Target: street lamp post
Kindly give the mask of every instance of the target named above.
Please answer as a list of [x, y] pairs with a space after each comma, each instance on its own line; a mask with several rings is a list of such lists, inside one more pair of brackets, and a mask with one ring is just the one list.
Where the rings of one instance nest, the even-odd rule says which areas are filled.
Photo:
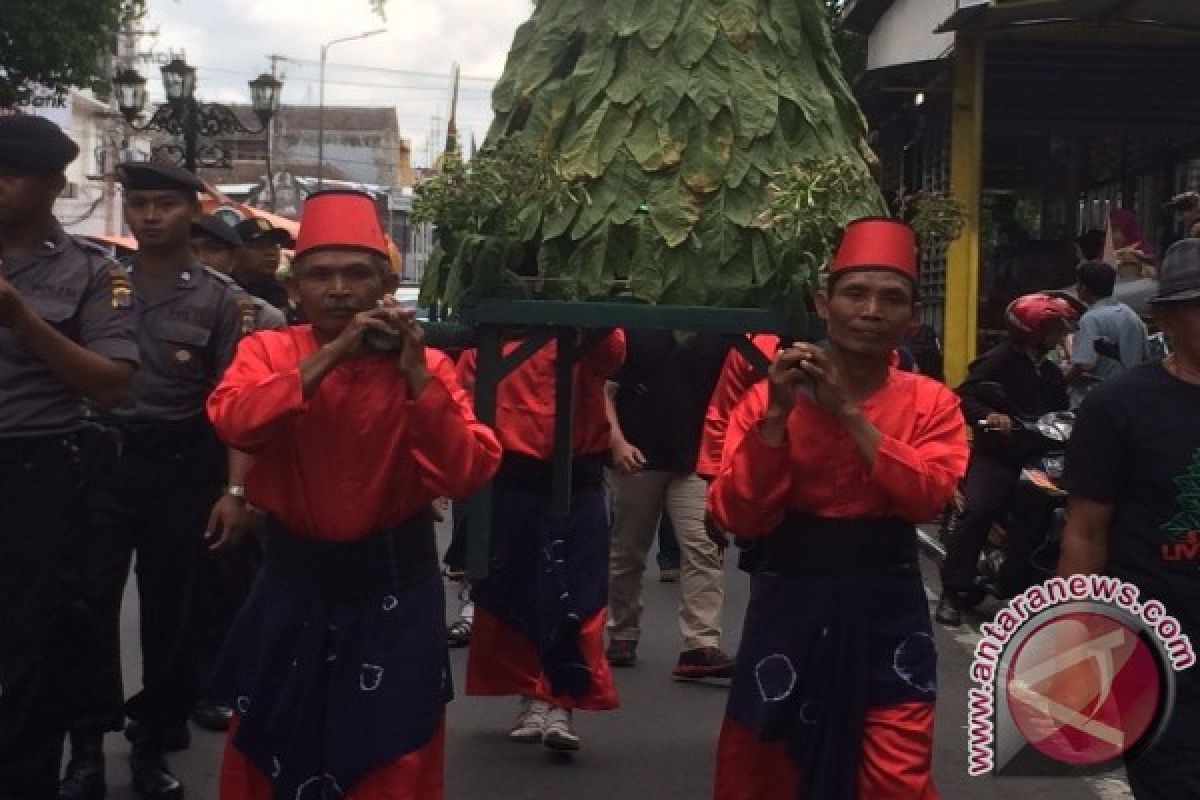
[[384, 33], [387, 29], [377, 29], [350, 36], [335, 39], [321, 45], [320, 52], [319, 86], [318, 128], [317, 151], [317, 187], [319, 191], [323, 187], [324, 167], [324, 157], [325, 107], [324, 97], [325, 85], [325, 69], [328, 50], [334, 45], [350, 41], [357, 40]]
[[175, 59], [161, 69], [166, 102], [159, 106], [145, 123], [136, 122], [147, 100], [146, 81], [136, 70], [127, 68], [119, 71], [112, 80], [118, 106], [129, 127], [137, 131], [160, 131], [182, 138], [183, 146], [169, 145], [160, 149], [174, 154], [187, 170], [194, 173], [198, 166], [229, 166], [228, 154], [219, 144], [205, 143], [202, 139], [235, 133], [258, 134], [266, 130], [272, 116], [278, 112], [282, 83], [271, 75], [263, 74], [249, 82], [253, 110], [262, 127], [255, 129], [244, 124], [230, 108], [222, 104], [198, 102], [194, 97], [196, 82], [195, 69], [180, 59]]

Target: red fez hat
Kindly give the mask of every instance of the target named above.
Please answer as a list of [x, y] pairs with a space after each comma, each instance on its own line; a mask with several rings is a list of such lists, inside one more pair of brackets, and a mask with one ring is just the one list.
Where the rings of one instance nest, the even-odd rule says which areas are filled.
[[387, 245], [380, 225], [374, 200], [366, 193], [350, 190], [331, 190], [316, 193], [308, 197], [304, 205], [295, 248], [297, 258], [310, 251], [332, 248], [349, 248], [369, 250], [388, 258]]
[[881, 218], [865, 218], [850, 222], [845, 229], [839, 246], [830, 267], [830, 274], [860, 270], [890, 270], [907, 277], [915, 283], [918, 279], [917, 250], [914, 231], [910, 226], [897, 220]]

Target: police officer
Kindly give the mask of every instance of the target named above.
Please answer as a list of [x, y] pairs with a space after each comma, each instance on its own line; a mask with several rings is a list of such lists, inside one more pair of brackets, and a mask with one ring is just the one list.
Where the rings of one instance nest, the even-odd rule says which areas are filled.
[[64, 169], [80, 149], [54, 124], [37, 116], [0, 116], [0, 796], [8, 800], [44, 799], [55, 795], [64, 733], [80, 711], [73, 689], [79, 685], [81, 635], [86, 631], [79, 570], [86, 530], [82, 414], [84, 397], [102, 406], [115, 406], [126, 398], [138, 361], [133, 302], [123, 271], [99, 248], [67, 236], [52, 213], [54, 201], [65, 185]]
[[[240, 256], [243, 243], [236, 229], [217, 216], [209, 214], [198, 219], [192, 224], [191, 247], [198, 261], [223, 276], [233, 279], [233, 272]], [[251, 294], [250, 299], [255, 311], [255, 330], [276, 329], [286, 326], [287, 321], [282, 309], [288, 306], [280, 307]]]
[[[96, 683], [91, 686], [95, 725], [72, 732], [72, 759], [60, 790], [60, 798], [96, 798], [104, 792], [103, 730], [118, 728], [126, 715], [138, 725], [131, 758], [134, 790], [143, 798], [180, 798], [184, 788], [169, 770], [164, 756], [168, 733], [182, 727], [198, 695], [195, 655], [197, 611], [205, 599], [198, 590], [206, 559], [205, 533], [245, 524], [241, 486], [222, 487], [226, 476], [226, 455], [204, 417], [204, 402], [232, 356], [239, 336], [253, 327], [238, 301], [238, 289], [197, 263], [190, 247], [191, 223], [200, 214], [198, 178], [177, 167], [147, 163], [128, 163], [120, 166], [126, 219], [139, 245], [128, 272], [137, 312], [142, 368], [132, 384], [132, 398], [112, 419], [123, 441], [120, 458], [98, 501], [93, 521], [96, 547], [90, 557], [104, 641], [93, 662]], [[132, 554], [136, 553], [144, 688], [122, 705], [119, 647], [120, 604]]]
[[294, 243], [287, 231], [275, 227], [267, 220], [260, 218], [250, 218], [239, 223], [235, 228], [243, 243], [233, 275], [234, 279], [249, 293], [264, 300], [283, 311], [289, 322], [295, 323], [298, 319], [290, 304], [286, 289], [277, 279], [282, 247], [291, 247]]
[[[260, 561], [257, 543], [253, 538], [244, 538], [235, 543], [229, 537], [227, 546], [221, 546], [207, 558], [201, 583], [206, 601], [200, 610], [196, 636], [197, 673], [201, 676], [202, 695], [191, 713], [191, 720], [200, 727], [215, 732], [227, 731], [233, 715], [232, 709], [212, 700], [205, 691], [212, 666], [227, 632], [248, 593]], [[191, 226], [191, 248], [197, 259], [223, 280], [233, 283], [231, 274], [242, 249], [242, 241], [235, 228], [216, 215], [201, 216]], [[242, 292], [237, 298], [245, 319], [250, 314], [253, 330], [278, 329], [287, 325], [283, 312], [263, 299]], [[232, 452], [229, 463], [230, 485], [241, 485], [252, 461], [248, 455]], [[253, 520], [258, 523], [259, 517], [255, 514]]]

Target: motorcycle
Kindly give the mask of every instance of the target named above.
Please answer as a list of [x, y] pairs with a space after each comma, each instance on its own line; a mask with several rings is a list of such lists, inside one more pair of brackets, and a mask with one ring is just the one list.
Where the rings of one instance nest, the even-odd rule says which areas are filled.
[[[1075, 417], [1071, 411], [1055, 411], [1033, 418], [1010, 413], [1013, 424], [1011, 432], [1002, 435], [982, 420], [970, 424], [975, 436], [1004, 436], [1004, 446], [1017, 456], [1021, 463], [1019, 482], [1008, 512], [992, 526], [979, 556], [975, 588], [962, 597], [963, 608], [975, 607], [990, 595], [1004, 600], [1055, 574], [1066, 515], [1066, 491], [1060, 487], [1064, 469], [1066, 445], [1072, 433]], [[922, 550], [940, 564], [945, 559], [947, 546], [965, 509], [965, 498], [960, 489], [942, 514], [936, 533], [917, 531]], [[990, 396], [984, 400], [991, 407], [1003, 412], [1009, 405], [999, 384], [983, 384], [978, 389]], [[1014, 525], [1025, 526], [1017, 537]]]

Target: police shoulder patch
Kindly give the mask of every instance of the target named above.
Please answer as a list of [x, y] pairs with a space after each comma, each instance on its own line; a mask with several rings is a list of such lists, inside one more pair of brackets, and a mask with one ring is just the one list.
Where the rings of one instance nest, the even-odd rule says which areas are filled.
[[241, 320], [241, 334], [246, 335], [252, 333], [257, 329], [258, 310], [253, 297], [244, 293], [238, 293], [235, 297], [235, 301], [238, 307]]
[[114, 261], [109, 261], [106, 267], [110, 284], [111, 306], [115, 309], [132, 308], [134, 292], [131, 279], [125, 267]]

